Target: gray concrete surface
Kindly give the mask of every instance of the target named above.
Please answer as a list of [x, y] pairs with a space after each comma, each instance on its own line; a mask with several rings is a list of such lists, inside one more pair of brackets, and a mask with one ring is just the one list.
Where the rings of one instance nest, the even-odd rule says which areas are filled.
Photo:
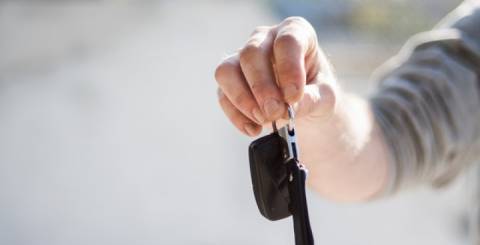
[[[262, 218], [256, 208], [251, 188], [246, 149], [250, 140], [234, 130], [217, 106], [213, 71], [222, 56], [237, 49], [256, 25], [276, 23], [268, 10], [254, 1], [167, 1], [145, 4], [112, 1], [99, 3], [35, 4], [4, 2], [0, 5], [0, 167], [0, 244], [25, 245], [112, 244], [294, 244], [290, 219], [272, 223]], [[389, 244], [463, 244], [465, 240], [465, 208], [469, 190], [465, 178], [459, 178], [453, 185], [443, 190], [418, 189], [384, 200], [369, 204], [337, 204], [326, 201], [314, 193], [309, 193], [309, 206], [317, 244], [354, 245]], [[355, 74], [341, 77], [345, 86], [363, 93], [365, 78], [345, 68], [353, 66], [342, 65], [342, 50], [348, 49], [348, 40], [342, 47], [338, 42], [325, 44], [326, 50], [338, 64], [338, 74]]]

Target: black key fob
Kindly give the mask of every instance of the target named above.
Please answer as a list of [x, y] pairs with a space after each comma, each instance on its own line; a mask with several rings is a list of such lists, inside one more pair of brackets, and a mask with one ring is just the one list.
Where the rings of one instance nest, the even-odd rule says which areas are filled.
[[289, 123], [278, 131], [274, 121], [272, 125], [274, 130], [271, 134], [260, 138], [252, 142], [249, 147], [249, 157], [252, 183], [255, 199], [260, 213], [266, 218], [273, 221], [285, 218], [292, 215], [296, 245], [314, 245], [312, 230], [310, 224], [305, 189], [305, 184], [307, 176], [307, 171], [303, 165], [298, 161], [298, 149], [295, 132], [293, 108], [288, 106]]
[[252, 142], [249, 147], [249, 157], [252, 183], [255, 199], [260, 213], [266, 218], [272, 221], [282, 219], [291, 215], [289, 208], [289, 199], [288, 180], [287, 167], [284, 163], [288, 152], [287, 143], [276, 131]]

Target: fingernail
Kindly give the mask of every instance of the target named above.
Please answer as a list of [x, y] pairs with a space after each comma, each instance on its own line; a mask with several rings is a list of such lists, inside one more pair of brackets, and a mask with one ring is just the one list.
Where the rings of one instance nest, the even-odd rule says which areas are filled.
[[261, 112], [258, 108], [254, 108], [252, 112], [253, 115], [255, 119], [259, 124], [263, 124], [265, 121], [265, 119]]
[[267, 116], [271, 118], [275, 118], [279, 112], [281, 108], [280, 102], [278, 100], [274, 99], [268, 99], [264, 104], [264, 111], [266, 112]]
[[245, 128], [246, 132], [251, 136], [255, 136], [256, 134], [256, 126], [252, 124], [248, 123], [249, 124], [246, 124], [244, 128]]
[[296, 97], [298, 93], [298, 89], [296, 85], [295, 87], [295, 84], [287, 84], [283, 89], [283, 94], [285, 99], [291, 99]]

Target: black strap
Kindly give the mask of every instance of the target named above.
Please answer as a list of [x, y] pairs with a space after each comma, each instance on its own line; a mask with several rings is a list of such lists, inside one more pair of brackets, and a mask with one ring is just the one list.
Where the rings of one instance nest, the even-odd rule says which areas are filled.
[[294, 159], [290, 159], [288, 163], [288, 167], [291, 178], [289, 185], [290, 201], [291, 199], [290, 208], [291, 212], [293, 216], [293, 221], [295, 237], [295, 245], [313, 245], [314, 241], [309, 219], [306, 197], [305, 185], [307, 174], [306, 170]]

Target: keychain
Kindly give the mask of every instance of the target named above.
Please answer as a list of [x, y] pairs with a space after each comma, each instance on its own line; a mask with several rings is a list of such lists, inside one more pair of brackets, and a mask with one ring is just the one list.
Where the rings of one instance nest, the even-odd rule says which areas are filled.
[[260, 212], [264, 217], [272, 221], [282, 219], [292, 215], [293, 219], [295, 238], [295, 245], [313, 245], [314, 242], [309, 220], [305, 189], [305, 185], [307, 174], [307, 170], [298, 160], [298, 148], [295, 135], [294, 112], [291, 106], [288, 106], [288, 112], [289, 120], [288, 124], [284, 127], [277, 129], [276, 122], [272, 122], [273, 132], [252, 142], [249, 147], [249, 155], [251, 175], [254, 194], [257, 205]]

